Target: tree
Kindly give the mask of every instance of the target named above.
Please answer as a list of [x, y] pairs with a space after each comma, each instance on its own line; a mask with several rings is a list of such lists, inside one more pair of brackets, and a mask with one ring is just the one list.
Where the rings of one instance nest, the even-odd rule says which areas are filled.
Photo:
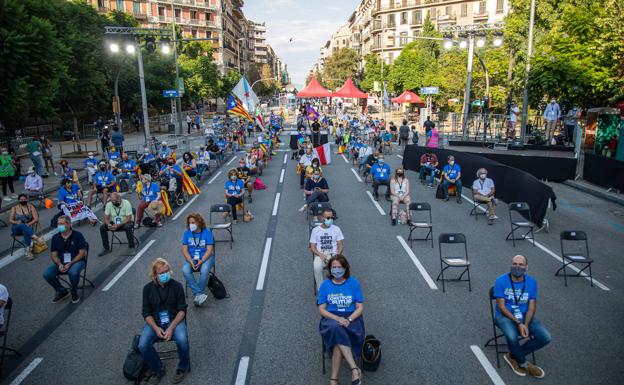
[[185, 80], [185, 99], [189, 101], [203, 99], [209, 99], [217, 97], [219, 93], [219, 75], [217, 66], [214, 62], [213, 55], [213, 49], [211, 43], [205, 42], [191, 42], [184, 45], [182, 52], [178, 57], [178, 61], [180, 69], [180, 74]]
[[[366, 92], [372, 92], [374, 89], [374, 83], [377, 82], [381, 85], [382, 80], [381, 71], [381, 59], [375, 54], [371, 53], [365, 56], [364, 73], [363, 79], [361, 83], [362, 90]], [[390, 71], [391, 66], [386, 65], [383, 69], [383, 79], [387, 79]]]
[[226, 74], [226, 75], [221, 77], [219, 83], [219, 96], [227, 100], [229, 96], [233, 89], [239, 81], [242, 76], [237, 70], [230, 69]]
[[329, 89], [333, 90], [341, 86], [348, 77], [357, 77], [357, 73], [359, 60], [358, 54], [355, 50], [348, 48], [341, 48], [336, 50], [326, 58], [322, 77], [326, 79], [322, 84]]

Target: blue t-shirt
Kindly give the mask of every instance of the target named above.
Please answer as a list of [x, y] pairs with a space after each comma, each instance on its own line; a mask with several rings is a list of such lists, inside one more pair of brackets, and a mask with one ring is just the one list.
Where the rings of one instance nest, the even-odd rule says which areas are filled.
[[[160, 171], [164, 171], [163, 175], [170, 178], [173, 177], [178, 178], [182, 178], [182, 176], [177, 174], [172, 171], [175, 170], [176, 171], [181, 174], [183, 172], [182, 171], [179, 165], [176, 164], [172, 166], [166, 165], [162, 166]], [[169, 169], [167, 167], [171, 167], [173, 170]]]
[[[504, 298], [505, 302], [505, 306], [519, 321], [523, 322], [528, 308], [528, 304], [531, 299], [537, 299], [537, 281], [532, 277], [525, 274], [525, 278], [523, 282], [512, 282], [509, 272], [497, 278], [494, 285], [494, 291], [493, 293], [495, 298]], [[496, 315], [498, 316], [502, 315], [497, 305], [496, 308]]]
[[157, 200], [159, 196], [160, 190], [160, 186], [157, 184], [159, 183], [151, 182], [148, 188], [145, 184], [141, 192], [143, 199], [147, 202], [151, 202]]
[[329, 278], [325, 279], [321, 285], [318, 292], [318, 305], [327, 304], [326, 310], [332, 313], [346, 313], [350, 314], [356, 310], [355, 303], [363, 303], [364, 299], [359, 281], [353, 277], [349, 277], [346, 281], [339, 285], [337, 285]]
[[58, 199], [59, 203], [64, 202], [68, 204], [71, 204], [79, 202], [80, 200], [77, 193], [80, 191], [80, 187], [76, 184], [72, 184], [71, 187], [71, 191], [68, 191], [65, 187], [61, 187], [59, 190], [58, 195]]
[[190, 255], [193, 259], [201, 259], [206, 252], [208, 245], [214, 245], [214, 240], [212, 232], [208, 228], [204, 228], [200, 233], [195, 233], [190, 230], [186, 230], [183, 235], [182, 244], [188, 246], [188, 251]]
[[88, 166], [95, 167], [96, 167], [98, 163], [98, 160], [94, 158], [87, 158], [84, 162], [85, 167], [90, 167]]
[[136, 168], [136, 163], [133, 159], [130, 159], [126, 160], [122, 160], [121, 165], [122, 170], [129, 170], [127, 171], [133, 174]]
[[121, 157], [120, 153], [117, 151], [113, 151], [115, 152], [109, 152], [109, 158], [110, 160], [119, 161], [119, 160]]
[[146, 153], [148, 154], [144, 154], [142, 162], [145, 163], [146, 163], [156, 158], [155, 157], [152, 153]]
[[445, 165], [444, 170], [445, 175], [449, 177], [447, 178], [453, 179], [457, 179], [458, 176], [461, 171], [461, 170], [460, 166], [456, 163], [451, 167], [449, 164]]
[[95, 182], [97, 186], [107, 186], [111, 184], [111, 183], [115, 181], [115, 179], [113, 175], [110, 171], [99, 171], [95, 173], [94, 178], [94, 182]]
[[226, 146], [227, 142], [224, 140], [221, 139], [217, 141], [216, 144], [220, 149], [224, 149]]
[[239, 194], [243, 191], [244, 187], [244, 183], [241, 179], [237, 179], [235, 183], [230, 180], [226, 181], [225, 185], [225, 189], [229, 195]]
[[372, 167], [370, 172], [373, 176], [375, 180], [381, 181], [385, 181], [389, 180], [391, 171], [390, 167], [386, 164], [380, 165], [379, 163], [375, 163]]
[[165, 159], [171, 156], [172, 152], [172, 150], [168, 147], [161, 147], [158, 152], [160, 158]]

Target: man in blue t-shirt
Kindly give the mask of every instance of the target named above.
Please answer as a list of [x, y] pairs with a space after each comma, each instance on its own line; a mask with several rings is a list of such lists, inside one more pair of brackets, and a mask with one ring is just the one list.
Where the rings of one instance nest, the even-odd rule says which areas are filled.
[[461, 195], [462, 191], [461, 174], [461, 169], [459, 165], [455, 163], [455, 159], [453, 155], [449, 155], [447, 159], [447, 163], [444, 168], [444, 179], [442, 183], [442, 186], [444, 194], [444, 200], [447, 201], [449, 200], [449, 196], [448, 192], [449, 186], [454, 185], [456, 189], [457, 199], [457, 203], [461, 204], [462, 202]]
[[108, 154], [109, 160], [112, 167], [116, 166], [121, 159], [121, 155], [120, 153], [115, 147], [111, 147]]
[[[528, 267], [528, 261], [526, 257], [521, 255], [517, 255], [512, 258], [510, 272], [502, 275], [496, 279], [493, 290], [493, 296], [496, 301], [496, 309], [495, 322], [505, 337], [509, 351], [504, 358], [516, 375], [523, 376], [530, 375], [537, 378], [543, 378], [545, 373], [541, 368], [527, 361], [526, 356], [546, 346], [551, 340], [550, 334], [535, 317], [537, 297], [537, 283], [534, 278], [526, 274]], [[520, 339], [525, 339], [531, 337], [528, 341], [520, 346]]]
[[125, 179], [129, 180], [133, 183], [136, 183], [137, 174], [136, 171], [137, 166], [135, 161], [128, 157], [127, 153], [123, 153], [122, 160], [119, 165], [120, 173], [117, 178], [120, 180]]
[[85, 159], [83, 163], [84, 163], [85, 169], [87, 170], [88, 182], [91, 183], [93, 182], [92, 178], [96, 171], [97, 171], [97, 167], [98, 161], [95, 157], [93, 152], [89, 152], [88, 155], [87, 159]]
[[391, 169], [385, 162], [384, 156], [382, 154], [378, 154], [377, 162], [371, 168], [370, 173], [373, 177], [373, 185], [374, 197], [376, 201], [379, 199], [379, 195], [378, 190], [380, 185], [386, 186], [386, 190], [385, 197], [387, 201], [390, 201], [390, 187], [389, 183], [390, 179]]
[[156, 225], [160, 227], [162, 226], [161, 219], [162, 204], [160, 187], [158, 183], [152, 181], [151, 175], [146, 174], [142, 176], [141, 194], [141, 200], [137, 208], [135, 228], [138, 228], [142, 220], [145, 209], [149, 209], [151, 211], [156, 213], [155, 217]]
[[87, 206], [91, 207], [93, 197], [95, 194], [102, 193], [103, 195], [102, 201], [104, 208], [108, 201], [110, 192], [112, 192], [116, 185], [116, 181], [114, 175], [108, 170], [105, 162], [101, 161], [98, 165], [99, 171], [96, 172], [93, 177], [93, 181], [91, 190], [89, 191], [88, 202]]

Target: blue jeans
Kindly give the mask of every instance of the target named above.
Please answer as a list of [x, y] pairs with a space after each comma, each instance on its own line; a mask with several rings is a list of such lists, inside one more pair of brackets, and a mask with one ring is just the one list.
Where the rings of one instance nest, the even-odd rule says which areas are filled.
[[22, 224], [13, 224], [11, 228], [12, 234], [18, 236], [22, 235], [24, 239], [24, 243], [26, 247], [27, 247], [31, 246], [32, 240], [32, 236], [34, 232], [33, 228], [25, 224], [21, 223]]
[[35, 156], [31, 154], [30, 158], [32, 162], [36, 172], [39, 175], [47, 175], [43, 165], [43, 159], [41, 155]]
[[215, 256], [210, 256], [200, 267], [199, 271], [200, 273], [199, 280], [196, 280], [190, 263], [185, 260], [182, 269], [183, 274], [187, 283], [191, 289], [194, 296], [201, 294], [204, 292], [207, 285], [211, 269], [215, 264]]
[[[59, 293], [64, 293], [68, 290], [60, 283], [59, 276], [60, 273], [56, 264], [52, 264], [44, 271], [43, 278]], [[86, 263], [83, 259], [71, 266], [66, 274], [69, 276], [69, 282], [70, 280], [72, 294], [76, 294], [79, 283], [81, 271], [86, 267]]]
[[206, 164], [197, 164], [197, 175], [200, 180], [201, 178], [201, 177], [206, 169], [207, 169], [208, 165]]
[[457, 198], [459, 199], [461, 198], [462, 188], [461, 180], [459, 179], [456, 180], [455, 183], [452, 183], [445, 179], [442, 183], [442, 185], [444, 193], [444, 197], [448, 199], [448, 188], [449, 186], [454, 184], [456, 187], [457, 193]]
[[433, 186], [434, 180], [434, 179], [437, 169], [433, 166], [422, 165], [420, 169], [420, 178], [421, 180], [425, 180], [425, 175], [429, 175], [429, 184]]
[[[154, 373], [158, 373], [165, 369], [154, 347], [157, 337], [156, 333], [149, 325], [145, 324], [141, 333], [139, 344], [139, 349], [143, 358], [148, 365], [151, 372]], [[177, 345], [179, 360], [178, 369], [186, 370], [190, 368], [190, 351], [185, 320], [182, 320], [176, 327], [173, 332], [172, 339]]]
[[533, 318], [528, 326], [530, 334], [534, 337], [522, 345], [520, 345], [518, 328], [514, 322], [508, 318], [502, 315], [495, 318], [495, 322], [497, 326], [503, 333], [505, 337], [509, 352], [514, 359], [522, 366], [526, 363], [526, 356], [542, 348], [550, 343], [551, 339], [551, 335], [537, 319]]

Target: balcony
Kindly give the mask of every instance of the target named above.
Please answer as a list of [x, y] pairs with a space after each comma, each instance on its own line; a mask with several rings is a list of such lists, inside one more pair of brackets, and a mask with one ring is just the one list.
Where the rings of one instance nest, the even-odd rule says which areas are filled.
[[146, 13], [142, 11], [138, 12], [134, 12], [133, 15], [135, 19], [140, 20], [146, 20], [148, 18]]
[[371, 29], [372, 33], [378, 32], [384, 29], [389, 29], [396, 28], [396, 23], [385, 24], [380, 22], [377, 20], [375, 20]]
[[489, 14], [487, 10], [483, 11], [474, 11], [473, 14], [473, 19], [476, 20], [487, 20], [489, 16]]
[[[207, 9], [217, 10], [218, 6], [215, 4], [210, 4], [210, 0], [173, 0], [174, 4], [191, 6], [193, 7]], [[158, 3], [171, 4], [171, 0], [157, 0]]]
[[456, 22], [456, 15], [454, 14], [450, 15], [446, 14], [448, 15], [441, 15], [437, 16], [437, 23], [440, 24], [452, 24]]
[[416, 7], [423, 6], [426, 4], [443, 2], [446, 0], [403, 0], [399, 2], [392, 0], [389, 4], [383, 6], [378, 2], [378, 6], [373, 10], [373, 14], [381, 13], [382, 12], [397, 11], [409, 9]]

